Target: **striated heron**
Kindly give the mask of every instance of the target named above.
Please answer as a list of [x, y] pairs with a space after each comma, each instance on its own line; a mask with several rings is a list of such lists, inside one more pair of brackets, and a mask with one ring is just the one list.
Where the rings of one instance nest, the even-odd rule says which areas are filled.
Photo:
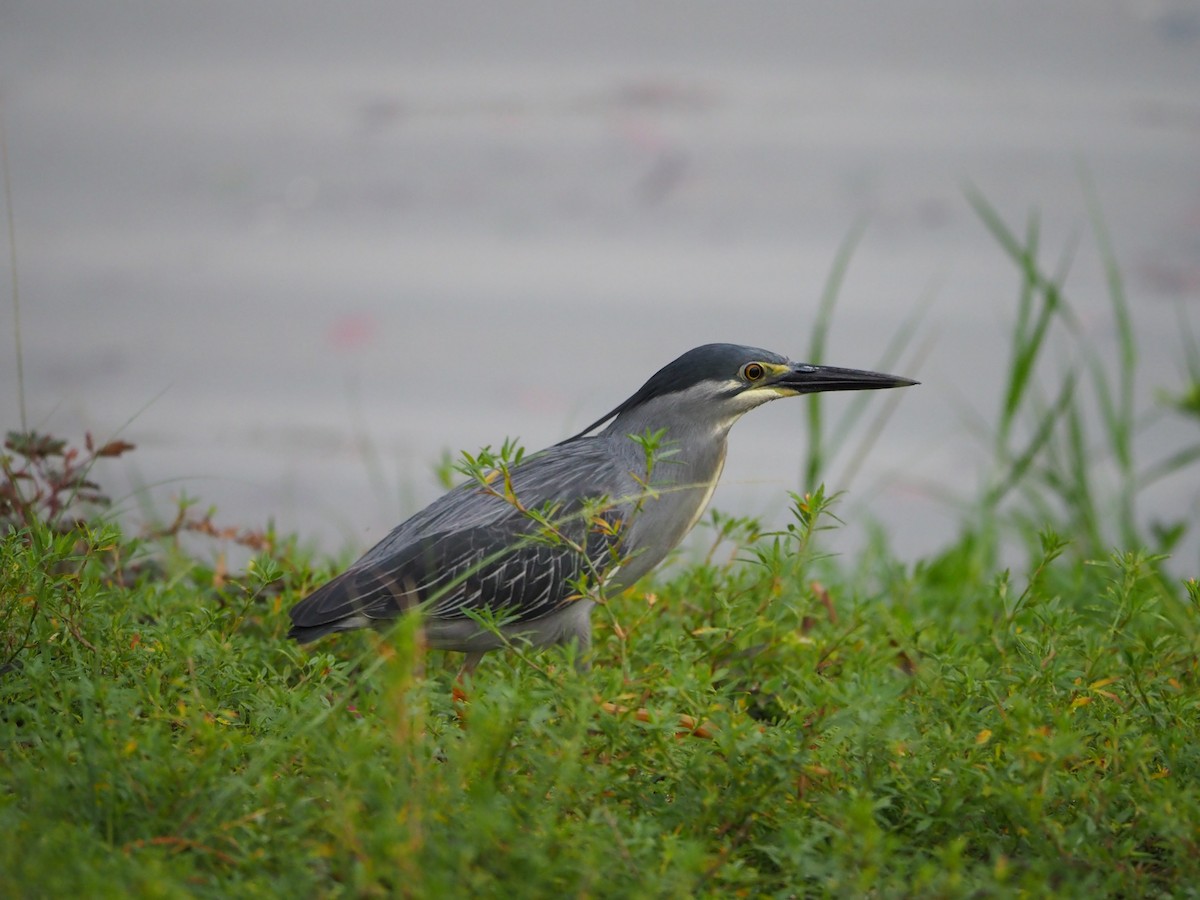
[[397, 527], [349, 568], [292, 607], [290, 637], [307, 643], [327, 634], [381, 624], [419, 608], [427, 646], [467, 653], [464, 669], [471, 672], [484, 653], [516, 640], [539, 646], [576, 641], [578, 658], [589, 648], [595, 589], [621, 590], [657, 566], [697, 523], [714, 491], [725, 461], [729, 429], [744, 413], [771, 400], [815, 392], [891, 388], [917, 384], [908, 378], [860, 370], [800, 364], [763, 349], [722, 343], [693, 348], [658, 371], [629, 399], [576, 435], [513, 464], [467, 480]]

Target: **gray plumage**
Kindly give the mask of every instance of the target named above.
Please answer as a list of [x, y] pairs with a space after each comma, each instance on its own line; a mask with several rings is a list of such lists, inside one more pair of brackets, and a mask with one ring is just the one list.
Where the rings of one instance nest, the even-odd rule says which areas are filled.
[[[579, 589], [602, 581], [609, 592], [627, 587], [656, 566], [675, 548], [703, 513], [724, 465], [727, 431], [744, 412], [777, 397], [817, 391], [880, 388], [916, 384], [908, 379], [857, 370], [797, 365], [770, 351], [736, 345], [713, 344], [693, 349], [660, 370], [633, 396], [576, 436], [523, 459], [511, 469], [511, 495], [506, 498], [502, 482], [485, 486], [473, 480], [458, 486], [394, 529], [354, 564], [293, 607], [290, 636], [305, 643], [330, 633], [379, 624], [421, 606], [425, 639], [431, 647], [465, 652], [471, 669], [483, 653], [517, 639], [540, 645], [577, 641], [580, 655], [590, 644], [592, 599]], [[648, 474], [646, 449], [633, 438], [663, 430], [664, 438]], [[499, 637], [470, 617], [469, 611], [489, 613], [502, 623]]]

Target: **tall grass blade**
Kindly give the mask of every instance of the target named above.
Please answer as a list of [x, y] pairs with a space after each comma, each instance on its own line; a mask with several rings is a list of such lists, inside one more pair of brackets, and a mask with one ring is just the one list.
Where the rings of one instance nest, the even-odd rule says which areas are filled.
[[1136, 544], [1136, 482], [1133, 445], [1136, 421], [1134, 407], [1135, 377], [1138, 360], [1136, 334], [1123, 281], [1095, 188], [1085, 167], [1080, 165], [1080, 179], [1083, 185], [1095, 241], [1099, 250], [1104, 269], [1117, 340], [1118, 358], [1115, 374], [1115, 398], [1109, 387], [1107, 373], [1112, 367], [1104, 365], [1094, 351], [1090, 351], [1092, 376], [1101, 399], [1109, 448], [1118, 463], [1121, 477], [1121, 486], [1118, 497], [1120, 527], [1127, 546]]
[[[887, 423], [895, 413], [903, 397], [901, 393], [893, 392], [881, 400], [876, 413], [864, 431], [861, 439], [846, 456], [846, 461], [840, 470], [836, 483], [842, 491], [848, 489], [875, 445], [884, 432]], [[832, 444], [839, 448], [849, 432], [864, 411], [870, 398], [858, 395], [849, 405], [845, 413], [840, 416], [834, 429]], [[931, 353], [933, 342], [930, 338], [920, 347], [904, 370], [915, 375], [920, 373], [920, 363]], [[884, 360], [877, 367], [882, 371], [891, 371], [892, 363]], [[910, 330], [906, 335], [899, 335], [906, 344], [913, 334]], [[916, 313], [908, 320], [915, 327]], [[902, 332], [906, 330], [902, 325]]]
[[[1065, 497], [1070, 514], [1074, 517], [1077, 531], [1086, 533], [1088, 541], [1088, 552], [1093, 554], [1103, 552], [1102, 529], [1098, 519], [1092, 472], [1093, 468], [1081, 411], [1077, 404], [1072, 404], [1066, 409], [1065, 418], [1067, 437], [1066, 451], [1067, 455], [1066, 465], [1060, 469], [1067, 474], [1068, 491]], [[1127, 542], [1125, 546], [1134, 546]]]
[[1019, 484], [1044, 448], [1046, 448], [1053, 435], [1055, 426], [1065, 412], [1071, 407], [1076, 383], [1074, 374], [1068, 374], [1056, 400], [1043, 414], [1026, 448], [1012, 461], [1004, 478], [990, 489], [984, 497], [984, 508], [992, 512], [1010, 491]]
[[[886, 372], [902, 370], [912, 375], [919, 374], [920, 363], [931, 353], [933, 343], [932, 337], [925, 341], [909, 363], [901, 365], [900, 360], [911, 345], [917, 330], [931, 303], [931, 297], [927, 297], [917, 308], [904, 319], [886, 345], [882, 354], [872, 364], [876, 370]], [[830, 434], [829, 444], [834, 447], [840, 447], [851, 431], [872, 399], [870, 392], [854, 392], [845, 403], [845, 410], [839, 417]], [[899, 396], [891, 395], [888, 400], [899, 400]], [[876, 420], [871, 430], [881, 424]], [[844, 485], [844, 480], [839, 480], [839, 484]]]
[[1136, 479], [1135, 484], [1138, 490], [1144, 489], [1162, 479], [1173, 475], [1200, 459], [1200, 444], [1195, 444], [1174, 453], [1144, 470]]
[[[839, 246], [830, 272], [823, 290], [811, 331], [807, 362], [819, 366], [825, 357], [834, 308], [854, 251], [865, 230], [865, 221], [861, 219], [854, 223]], [[821, 395], [814, 394], [807, 398], [807, 451], [802, 474], [802, 486], [813, 486], [817, 484], [824, 465], [825, 450]]]

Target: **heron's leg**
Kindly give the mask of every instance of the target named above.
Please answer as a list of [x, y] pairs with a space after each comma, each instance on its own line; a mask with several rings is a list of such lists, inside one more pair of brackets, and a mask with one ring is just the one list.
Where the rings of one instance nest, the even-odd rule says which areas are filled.
[[592, 643], [591, 604], [579, 608], [579, 612], [575, 613], [568, 629], [561, 639], [564, 643], [574, 643], [574, 665], [577, 673], [585, 673], [590, 671], [590, 651]]
[[456, 681], [461, 682], [465, 677], [472, 676], [483, 656], [486, 651], [474, 651], [466, 653], [462, 667], [460, 668]]
[[589, 627], [585, 632], [577, 634], [574, 639], [575, 650], [574, 661], [575, 668], [578, 673], [586, 673], [590, 671], [590, 658], [591, 636]]

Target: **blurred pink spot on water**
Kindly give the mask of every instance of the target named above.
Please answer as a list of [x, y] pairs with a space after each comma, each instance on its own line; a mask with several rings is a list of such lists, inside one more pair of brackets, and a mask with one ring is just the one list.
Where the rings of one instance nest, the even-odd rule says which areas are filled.
[[520, 390], [518, 396], [519, 405], [523, 409], [541, 413], [556, 413], [566, 408], [570, 399], [561, 391], [543, 387], [527, 386]]
[[341, 351], [351, 351], [361, 349], [373, 342], [379, 323], [375, 314], [357, 312], [344, 314], [336, 318], [328, 328], [327, 337], [334, 349]]

